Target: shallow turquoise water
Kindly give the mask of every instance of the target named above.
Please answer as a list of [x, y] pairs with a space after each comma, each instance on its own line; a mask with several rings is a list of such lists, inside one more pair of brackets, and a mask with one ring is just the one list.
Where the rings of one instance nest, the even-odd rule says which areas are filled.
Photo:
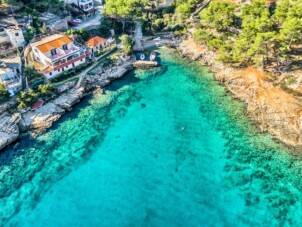
[[268, 135], [259, 134], [245, 116], [244, 105], [230, 98], [222, 87], [213, 80], [213, 75], [204, 67], [183, 60], [169, 50], [161, 49], [162, 68], [151, 72], [137, 71], [107, 88], [106, 95], [87, 99], [72, 112], [63, 117], [55, 126], [44, 135], [35, 140], [24, 138], [14, 148], [10, 148], [0, 154], [0, 223], [7, 226], [253, 226], [257, 225], [268, 226], [301, 226], [302, 222], [301, 196], [302, 182], [301, 178], [302, 168], [301, 157], [293, 156], [288, 150], [272, 141]]

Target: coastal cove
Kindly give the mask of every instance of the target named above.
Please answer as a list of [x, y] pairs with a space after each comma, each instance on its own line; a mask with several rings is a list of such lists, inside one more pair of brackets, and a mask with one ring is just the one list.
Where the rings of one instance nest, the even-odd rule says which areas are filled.
[[5, 149], [0, 155], [0, 225], [9, 225], [31, 226], [35, 224], [58, 226], [83, 225], [114, 226], [157, 226], [238, 225], [250, 226], [255, 225], [269, 226], [276, 225], [301, 225], [302, 207], [302, 157], [292, 155], [289, 150], [273, 141], [270, 135], [259, 133], [258, 129], [251, 124], [246, 114], [246, 106], [228, 95], [223, 87], [214, 79], [214, 75], [198, 63], [186, 61], [170, 49], [161, 48], [162, 67], [148, 71], [137, 70], [114, 82], [105, 89], [105, 95], [86, 98], [71, 111], [63, 116], [44, 134], [34, 140], [24, 136], [16, 146]]

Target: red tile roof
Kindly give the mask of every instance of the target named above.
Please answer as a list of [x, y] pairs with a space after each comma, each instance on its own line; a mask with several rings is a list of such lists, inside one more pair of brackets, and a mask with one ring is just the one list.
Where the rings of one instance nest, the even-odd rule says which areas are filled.
[[85, 44], [90, 47], [94, 47], [104, 43], [108, 40], [107, 39], [97, 36], [94, 37], [88, 40]]
[[38, 49], [43, 53], [51, 52], [50, 51], [51, 49], [56, 48], [61, 48], [63, 44], [68, 44], [72, 43], [72, 41], [68, 36], [64, 35], [63, 35], [60, 37], [50, 41], [37, 46]]

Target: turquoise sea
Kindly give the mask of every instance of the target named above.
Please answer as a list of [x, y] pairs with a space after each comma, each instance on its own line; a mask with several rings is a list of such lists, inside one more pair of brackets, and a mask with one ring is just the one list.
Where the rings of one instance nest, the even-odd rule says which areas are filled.
[[164, 48], [160, 50], [162, 68], [149, 71], [135, 71], [106, 88], [106, 95], [87, 98], [62, 118], [45, 134], [34, 140], [24, 135], [19, 143], [0, 153], [0, 226], [152, 226], [302, 226], [302, 158], [273, 141], [269, 135], [259, 133], [246, 116], [244, 104], [231, 98], [208, 70], [197, 63], [186, 61], [170, 50]]

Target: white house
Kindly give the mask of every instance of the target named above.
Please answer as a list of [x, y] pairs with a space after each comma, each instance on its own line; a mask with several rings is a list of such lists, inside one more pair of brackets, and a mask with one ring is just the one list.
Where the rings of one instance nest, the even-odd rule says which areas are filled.
[[86, 16], [89, 16], [94, 14], [96, 10], [94, 7], [94, 1], [92, 0], [64, 0], [65, 3], [77, 8], [83, 12]]
[[86, 43], [85, 41], [85, 45], [91, 49], [93, 54], [95, 52], [97, 52], [95, 51], [101, 50], [105, 48], [109, 45], [107, 41], [107, 39], [97, 36], [90, 38]]
[[9, 43], [14, 47], [19, 47], [23, 46], [25, 42], [22, 30], [17, 26], [10, 26], [8, 27], [0, 27], [0, 45], [5, 43]]
[[9, 57], [3, 58], [0, 61], [0, 83], [3, 83], [6, 87], [10, 94], [12, 96], [22, 89], [22, 81], [21, 70], [22, 64], [21, 59], [18, 55], [13, 57]]
[[30, 45], [32, 49], [31, 56], [35, 66], [36, 70], [42, 73], [49, 79], [51, 79], [66, 71], [70, 70], [86, 62], [86, 52], [81, 48], [75, 45], [71, 39], [67, 36], [63, 34], [57, 34], [46, 37], [39, 41], [35, 42]]

